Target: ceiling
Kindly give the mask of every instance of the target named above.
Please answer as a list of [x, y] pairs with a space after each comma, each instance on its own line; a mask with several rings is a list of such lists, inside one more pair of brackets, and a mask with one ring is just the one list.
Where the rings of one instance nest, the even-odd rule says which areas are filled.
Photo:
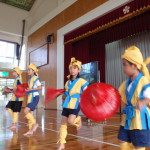
[[35, 1], [36, 0], [0, 0], [0, 2], [2, 2], [16, 7], [26, 10], [26, 11], [30, 11], [30, 10], [32, 7]]

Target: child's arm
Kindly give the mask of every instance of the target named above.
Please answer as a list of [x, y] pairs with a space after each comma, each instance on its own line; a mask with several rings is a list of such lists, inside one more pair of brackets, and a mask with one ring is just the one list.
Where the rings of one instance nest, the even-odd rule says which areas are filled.
[[33, 89], [31, 88], [27, 88], [26, 90], [27, 92], [31, 91], [35, 91], [43, 89], [42, 88], [42, 86], [39, 80], [38, 79], [35, 83], [35, 87]]
[[66, 98], [66, 97], [63, 93], [62, 98], [64, 101]]
[[138, 109], [141, 110], [143, 106], [148, 105], [150, 104], [150, 87], [147, 87], [144, 91], [143, 93], [144, 99], [138, 101], [137, 106]]
[[150, 101], [150, 99], [148, 98], [144, 98], [143, 100], [139, 100], [136, 106], [137, 108], [138, 109], [140, 110], [144, 107], [142, 106], [149, 105]]
[[12, 93], [13, 91], [13, 89], [11, 89], [6, 86], [4, 92], [6, 92], [8, 95], [8, 93]]
[[26, 89], [27, 92], [32, 91], [41, 90], [42, 88], [42, 86], [38, 86], [38, 87], [33, 89], [29, 88]]

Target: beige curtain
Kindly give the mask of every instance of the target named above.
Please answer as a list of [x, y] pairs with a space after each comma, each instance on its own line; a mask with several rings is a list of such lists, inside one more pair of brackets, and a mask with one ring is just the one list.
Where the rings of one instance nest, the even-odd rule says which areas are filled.
[[106, 83], [110, 84], [117, 88], [119, 87], [119, 86], [127, 77], [123, 74], [122, 67], [121, 55], [123, 54], [125, 49], [133, 45], [139, 47], [143, 55], [144, 59], [149, 56], [150, 56], [150, 30], [149, 32], [145, 32], [140, 34], [129, 37], [128, 38], [113, 42], [105, 45], [106, 51], [106, 67], [105, 71], [106, 75], [105, 74], [106, 79]]

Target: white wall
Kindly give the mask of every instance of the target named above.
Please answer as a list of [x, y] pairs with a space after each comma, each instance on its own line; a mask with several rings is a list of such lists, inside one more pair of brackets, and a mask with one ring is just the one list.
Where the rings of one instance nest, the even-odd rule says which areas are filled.
[[15, 7], [13, 7], [9, 5], [2, 3], [0, 3], [0, 39], [2, 39], [16, 42], [20, 43], [20, 36], [22, 32], [22, 20], [26, 18], [28, 16], [29, 12], [26, 11]]
[[21, 35], [19, 35], [7, 32], [3, 31], [0, 31], [0, 40], [12, 41], [13, 42], [20, 43], [21, 41]]
[[32, 8], [29, 13], [29, 16], [27, 17], [28, 27], [29, 31], [31, 27], [32, 29], [32, 25], [33, 26], [37, 23], [44, 17], [48, 14], [54, 9], [58, 6], [58, 1], [56, 0], [36, 0]]
[[[71, 5], [77, 1], [78, 0], [55, 0], [55, 2], [54, 4], [54, 0], [44, 0], [44, 1], [43, 5], [48, 5], [46, 6], [45, 7], [45, 9], [44, 6], [43, 7], [45, 10], [41, 9], [42, 7], [42, 6], [39, 7], [39, 9], [37, 5], [41, 2], [39, 1], [42, 1], [43, 3], [43, 0], [42, 0], [38, 0], [38, 4], [35, 3], [35, 5], [32, 9], [33, 9], [33, 13], [32, 10], [31, 9], [31, 14], [30, 13], [29, 18], [27, 18], [28, 23], [29, 21], [28, 35], [32, 34], [33, 33], [49, 21], [64, 10]], [[38, 13], [40, 14], [40, 17], [38, 17]], [[37, 11], [36, 7], [37, 8], [40, 10]], [[44, 12], [42, 15], [41, 12], [44, 11]], [[33, 24], [31, 20], [35, 20], [33, 22]], [[33, 17], [32, 14], [33, 14], [35, 15]], [[53, 10], [52, 8], [53, 5]], [[57, 1], [57, 5], [56, 3]]]
[[30, 11], [23, 10], [16, 7], [5, 4], [0, 2], [0, 39], [11, 41], [15, 42], [20, 43], [21, 39], [22, 29], [22, 20], [24, 19], [26, 20], [25, 31], [25, 36], [27, 36], [31, 34], [37, 30], [46, 23], [53, 18], [58, 14], [71, 5], [78, 0], [36, 0], [33, 6]]
[[[0, 3], [0, 39], [3, 40], [19, 43], [19, 44], [21, 43], [22, 25], [23, 25], [22, 20], [26, 18], [29, 14], [29, 12], [18, 8], [16, 7], [11, 6], [3, 3]], [[24, 43], [22, 53], [23, 51], [21, 58], [20, 68], [24, 70], [26, 69], [26, 49], [25, 49], [27, 46], [27, 39], [25, 36], [24, 41]], [[7, 68], [11, 69], [15, 66], [17, 66], [17, 64], [8, 64], [6, 63], [2, 64], [1, 62], [0, 68]], [[3, 49], [0, 49], [0, 53], [4, 52], [3, 51]]]

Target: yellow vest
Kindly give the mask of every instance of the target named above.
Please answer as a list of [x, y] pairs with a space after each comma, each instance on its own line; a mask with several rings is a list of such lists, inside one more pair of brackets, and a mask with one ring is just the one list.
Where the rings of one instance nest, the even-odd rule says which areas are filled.
[[[39, 79], [40, 78], [35, 75], [34, 75], [30, 77], [28, 81], [29, 88], [33, 89], [36, 81], [39, 80]], [[33, 99], [33, 94], [34, 92], [38, 92], [38, 89], [37, 91], [33, 91], [27, 92], [28, 98], [27, 99], [27, 103], [32, 103]]]
[[79, 105], [79, 102], [80, 96], [83, 91], [83, 90], [89, 83], [85, 80], [81, 78], [76, 78], [76, 79], [72, 81], [70, 80], [67, 81], [65, 85], [65, 89], [66, 93], [65, 91], [66, 98], [62, 106], [65, 108], [73, 109], [77, 109]]
[[[17, 84], [18, 80], [22, 85], [22, 81], [19, 75], [17, 78], [16, 76], [16, 78], [13, 85], [13, 90], [16, 90], [17, 88]], [[13, 94], [11, 100], [12, 101], [23, 101], [23, 97], [17, 98], [13, 92]]]
[[121, 126], [125, 126], [123, 127], [128, 130], [139, 129], [139, 130], [146, 129], [150, 129], [150, 110], [148, 106], [145, 106], [141, 109], [143, 110], [136, 109], [136, 105], [138, 101], [144, 99], [143, 93], [146, 88], [149, 87], [150, 87], [150, 83], [147, 77], [146, 77], [142, 75], [144, 74], [140, 73], [133, 82], [130, 91], [127, 90], [128, 86], [130, 82], [128, 78], [128, 80], [123, 82], [120, 87], [119, 90], [119, 92], [122, 98], [122, 100], [126, 105], [126, 106], [123, 111], [122, 117]]

